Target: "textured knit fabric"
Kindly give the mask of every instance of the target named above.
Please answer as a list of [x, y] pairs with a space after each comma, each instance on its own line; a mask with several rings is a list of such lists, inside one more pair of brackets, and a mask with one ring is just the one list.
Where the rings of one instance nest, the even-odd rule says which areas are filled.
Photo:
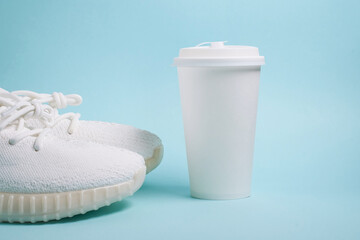
[[[32, 103], [42, 103], [50, 105], [55, 111], [56, 118], [65, 117], [54, 125], [51, 124], [52, 131], [54, 135], [67, 140], [76, 139], [128, 149], [142, 155], [146, 160], [152, 157], [156, 148], [161, 146], [161, 140], [155, 135], [149, 132], [135, 128], [130, 126], [112, 123], [89, 121], [78, 121], [79, 115], [73, 113], [69, 113], [59, 116], [57, 113], [57, 109], [64, 108], [69, 105], [77, 105], [81, 104], [82, 100], [81, 96], [75, 94], [65, 95], [61, 93], [45, 94], [41, 94], [29, 91], [19, 91], [12, 92], [13, 96], [23, 101], [28, 101]], [[27, 126], [34, 128], [40, 128], [47, 127], [44, 122], [35, 118], [33, 119], [27, 119]], [[1, 91], [8, 92], [4, 90], [0, 89], [1, 94]], [[71, 135], [67, 134], [71, 131]]]
[[[54, 127], [53, 126], [52, 132], [54, 135], [67, 140], [74, 139], [109, 145], [116, 147], [124, 148], [137, 153], [144, 157], [146, 159], [152, 157], [155, 148], [161, 146], [161, 140], [155, 135], [149, 132], [131, 126], [113, 123], [93, 121], [85, 121], [81, 120], [78, 125], [73, 134], [68, 134], [67, 130], [70, 124], [70, 120], [64, 119]], [[29, 126], [38, 127], [42, 125], [38, 120], [28, 121]]]
[[50, 135], [46, 136], [43, 146], [40, 151], [35, 151], [33, 147], [35, 137], [28, 137], [14, 145], [9, 145], [9, 139], [14, 133], [14, 127], [10, 127], [0, 132], [0, 192], [15, 193], [48, 193], [74, 191], [94, 188], [118, 184], [132, 179], [134, 175], [137, 171], [145, 166], [143, 157], [131, 151], [102, 144], [72, 139], [72, 140], [63, 139]]

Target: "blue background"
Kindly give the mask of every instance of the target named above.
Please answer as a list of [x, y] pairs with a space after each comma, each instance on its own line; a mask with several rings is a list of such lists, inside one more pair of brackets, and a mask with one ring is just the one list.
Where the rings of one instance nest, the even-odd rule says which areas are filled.
[[[360, 107], [360, 14], [360, 1], [310, 0], [297, 1], [281, 0], [253, 0], [249, 1], [223, 0], [146, 1], [40, 0], [0, 0], [0, 86], [8, 90], [26, 89], [41, 92], [79, 93], [85, 100], [80, 107], [70, 107], [71, 111], [81, 112], [83, 119], [108, 121], [128, 124], [154, 132], [162, 138], [165, 148], [163, 163], [148, 176], [142, 189], [129, 199], [94, 212], [45, 224], [0, 224], [0, 239], [108, 239], [360, 239]], [[258, 46], [267, 63], [262, 69], [253, 178], [253, 195], [247, 199], [227, 201], [211, 201], [190, 199], [178, 84], [176, 69], [171, 64], [179, 49], [207, 41], [229, 40], [229, 44]]]

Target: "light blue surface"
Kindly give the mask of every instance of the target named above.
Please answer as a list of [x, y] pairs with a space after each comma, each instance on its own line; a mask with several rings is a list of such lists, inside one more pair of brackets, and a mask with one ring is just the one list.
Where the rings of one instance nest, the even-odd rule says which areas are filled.
[[[8, 90], [26, 89], [42, 92], [80, 93], [85, 100], [81, 106], [70, 110], [82, 112], [82, 119], [101, 120], [129, 124], [155, 132], [161, 137], [165, 146], [165, 154], [162, 165], [148, 176], [142, 189], [132, 197], [124, 201], [88, 214], [45, 224], [0, 224], [0, 239], [246, 239], [360, 239], [360, 66], [360, 1], [307, 0], [301, 1], [267, 0], [237, 1], [233, 0], [211, 1], [106, 1], [72, 0], [60, 1], [36, 0], [22, 1], [0, 0], [0, 86]], [[176, 69], [170, 65], [180, 48], [217, 40], [227, 40], [232, 44], [252, 45], [259, 47], [261, 55], [265, 55], [266, 65], [262, 68], [252, 196], [248, 199], [228, 201], [204, 201], [190, 198]]]

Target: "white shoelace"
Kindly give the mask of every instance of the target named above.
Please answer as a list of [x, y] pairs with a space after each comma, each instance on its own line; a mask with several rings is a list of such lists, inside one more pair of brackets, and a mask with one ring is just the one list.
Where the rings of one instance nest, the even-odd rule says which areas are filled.
[[[82, 102], [82, 96], [75, 94], [65, 95], [60, 92], [55, 92], [52, 94], [42, 94], [31, 91], [21, 90], [17, 91], [14, 91], [11, 93], [23, 98], [23, 100], [33, 102], [44, 104], [48, 104], [52, 107], [56, 109], [60, 109], [65, 108], [68, 106], [79, 106]], [[68, 130], [68, 134], [72, 134], [78, 125], [79, 121], [80, 115], [79, 113], [75, 113], [69, 112], [71, 113], [67, 113], [60, 115], [58, 115], [55, 120], [54, 125], [65, 119], [69, 119], [71, 121]]]
[[55, 92], [52, 94], [40, 94], [35, 92], [22, 90], [18, 90], [20, 91], [13, 91], [12, 94], [14, 94], [18, 96], [22, 96], [26, 98], [26, 100], [33, 100], [35, 99], [39, 101], [37, 102], [43, 103], [47, 103], [51, 106], [58, 109], [66, 108], [68, 105], [72, 106], [76, 106], [81, 104], [82, 103], [82, 99], [80, 95], [75, 94], [65, 95], [60, 92]]
[[[37, 136], [33, 147], [36, 151], [40, 150], [44, 137], [49, 130], [61, 121], [68, 118], [71, 121], [67, 133], [72, 134], [78, 125], [80, 114], [76, 113], [68, 113], [59, 115], [57, 109], [58, 107], [63, 108], [69, 105], [79, 105], [82, 100], [80, 96], [74, 94], [65, 96], [60, 93], [54, 93], [53, 95], [45, 94], [39, 94], [28, 91], [18, 91], [11, 93], [4, 91], [0, 91], [0, 131], [11, 125], [16, 125], [16, 133], [13, 137], [9, 139], [9, 143], [13, 145], [25, 138], [31, 136]], [[31, 118], [38, 119], [44, 124], [44, 128], [30, 129], [25, 126], [26, 120], [31, 119]], [[48, 105], [42, 103], [48, 103]]]

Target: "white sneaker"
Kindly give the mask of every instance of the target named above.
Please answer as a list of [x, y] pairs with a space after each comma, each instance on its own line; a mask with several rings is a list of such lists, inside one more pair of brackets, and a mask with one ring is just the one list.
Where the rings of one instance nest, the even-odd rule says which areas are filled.
[[67, 217], [93, 210], [120, 200], [132, 194], [140, 188], [144, 180], [146, 169], [143, 157], [131, 151], [102, 144], [78, 140], [66, 140], [52, 135], [49, 127], [32, 129], [27, 126], [27, 120], [35, 118], [49, 122], [53, 121], [52, 108], [46, 105], [19, 102], [7, 92], [0, 91], [0, 221], [17, 222], [30, 222], [45, 221]]
[[[56, 121], [58, 122], [53, 129], [55, 135], [63, 139], [68, 140], [76, 139], [81, 140], [108, 145], [116, 147], [124, 148], [137, 153], [144, 157], [148, 173], [157, 167], [161, 162], [163, 155], [163, 146], [161, 140], [154, 134], [131, 126], [113, 123], [94, 121], [85, 121], [79, 120], [79, 114], [68, 113], [63, 115]], [[11, 93], [21, 97], [26, 101], [35, 101], [44, 104], [48, 104], [52, 107], [58, 109], [64, 108], [70, 105], [80, 105], [82, 101], [81, 96], [74, 94], [68, 95], [64, 95], [61, 93], [45, 94], [41, 94], [29, 91], [15, 91]], [[38, 121], [34, 121], [31, 123], [33, 127], [43, 127]]]

